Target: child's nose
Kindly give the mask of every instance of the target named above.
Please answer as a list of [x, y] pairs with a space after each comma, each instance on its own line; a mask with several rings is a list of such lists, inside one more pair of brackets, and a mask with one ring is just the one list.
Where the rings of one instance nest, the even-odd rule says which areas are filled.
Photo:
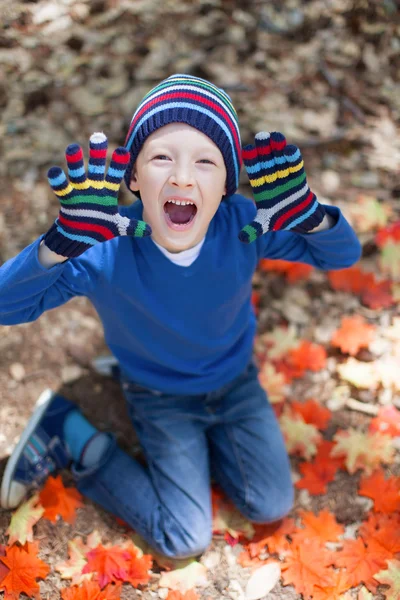
[[176, 166], [171, 174], [170, 179], [170, 183], [179, 187], [185, 187], [193, 185], [194, 181], [193, 172], [189, 165], [176, 165]]

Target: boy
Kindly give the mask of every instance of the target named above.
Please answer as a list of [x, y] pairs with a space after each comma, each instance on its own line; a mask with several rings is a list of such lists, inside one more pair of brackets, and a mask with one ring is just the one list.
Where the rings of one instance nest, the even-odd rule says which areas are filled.
[[[149, 92], [136, 109], [124, 147], [116, 149], [105, 177], [107, 141], [103, 133], [92, 135], [87, 180], [81, 150], [76, 144], [66, 148], [70, 183], [60, 168], [49, 169], [49, 182], [61, 201], [60, 216], [47, 233], [0, 268], [0, 323], [7, 325], [35, 320], [43, 311], [59, 306], [75, 295], [86, 295], [95, 306], [104, 327], [105, 340], [118, 362], [129, 413], [146, 457], [146, 469], [116, 446], [114, 434], [99, 432], [84, 418], [77, 405], [50, 391], [43, 394], [8, 463], [3, 479], [1, 501], [5, 509], [18, 505], [30, 489], [41, 485], [49, 473], [69, 465], [81, 492], [129, 524], [159, 552], [172, 557], [186, 557], [202, 553], [211, 540], [210, 476], [214, 478], [247, 519], [260, 523], [274, 522], [289, 513], [294, 500], [288, 458], [276, 418], [258, 379], [251, 353], [256, 324], [251, 302], [251, 280], [260, 257], [306, 262], [322, 269], [346, 268], [360, 258], [360, 243], [338, 208], [321, 205], [308, 187], [299, 149], [287, 145], [282, 133], [257, 133], [254, 146], [244, 147], [243, 156], [257, 204], [237, 194], [242, 152], [236, 113], [227, 94], [209, 82], [189, 75], [172, 75]], [[130, 190], [141, 199], [130, 206], [117, 208], [117, 194], [123, 175]]]

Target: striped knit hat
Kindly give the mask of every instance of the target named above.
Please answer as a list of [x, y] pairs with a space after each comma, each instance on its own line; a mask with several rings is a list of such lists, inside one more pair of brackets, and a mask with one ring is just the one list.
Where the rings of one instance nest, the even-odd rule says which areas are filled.
[[133, 116], [124, 146], [130, 151], [130, 161], [125, 174], [125, 181], [129, 189], [132, 169], [141, 148], [149, 135], [158, 129], [170, 123], [185, 123], [204, 133], [217, 145], [223, 156], [227, 172], [227, 196], [234, 194], [238, 187], [239, 181], [239, 174], [242, 161], [241, 154], [241, 145], [237, 114], [227, 93], [213, 84], [203, 79], [185, 74], [174, 74], [163, 81], [147, 93], [135, 112]]

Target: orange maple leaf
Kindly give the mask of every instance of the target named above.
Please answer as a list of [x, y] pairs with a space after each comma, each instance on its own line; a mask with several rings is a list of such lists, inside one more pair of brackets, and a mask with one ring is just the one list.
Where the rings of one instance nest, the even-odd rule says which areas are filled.
[[312, 271], [313, 267], [304, 263], [299, 263], [278, 259], [261, 259], [259, 262], [259, 268], [265, 272], [275, 272], [284, 274], [287, 280], [292, 283], [307, 278]]
[[56, 477], [49, 476], [45, 485], [39, 494], [40, 503], [44, 507], [45, 511], [42, 517], [54, 522], [56, 521], [58, 516], [67, 522], [73, 524], [76, 518], [76, 509], [83, 506], [82, 495], [74, 487], [65, 488], [60, 474]]
[[355, 356], [361, 348], [368, 347], [369, 343], [373, 340], [375, 329], [373, 325], [368, 325], [363, 317], [359, 315], [354, 315], [350, 317], [343, 317], [342, 319], [340, 328], [335, 331], [331, 340], [332, 345], [339, 348], [342, 352]]
[[400, 411], [391, 405], [383, 406], [379, 408], [377, 416], [371, 420], [369, 427], [369, 432], [378, 432], [389, 435], [393, 437], [400, 436]]
[[176, 590], [172, 590], [174, 591], [169, 591], [168, 595], [166, 599], [167, 600], [199, 600], [199, 596], [197, 594], [194, 590], [189, 590], [184, 593], [181, 592]]
[[313, 424], [320, 430], [324, 430], [327, 426], [332, 414], [330, 410], [323, 406], [314, 399], [309, 399], [304, 402], [292, 401], [290, 405], [294, 411], [302, 415], [303, 418], [306, 423]]
[[285, 518], [275, 523], [259, 525], [255, 525], [255, 534], [251, 542], [248, 542], [247, 547], [252, 558], [259, 555], [267, 546], [270, 554], [276, 553], [283, 554], [289, 550], [289, 543], [286, 536], [290, 535], [294, 532], [296, 528], [294, 519], [290, 518]]
[[135, 588], [142, 584], [147, 584], [151, 577], [149, 571], [152, 567], [153, 560], [151, 554], [144, 555], [135, 545], [130, 539], [123, 547], [130, 555], [130, 561], [127, 576], [124, 581], [128, 582]]
[[368, 287], [362, 290], [361, 296], [361, 300], [363, 304], [374, 310], [382, 308], [388, 308], [394, 304], [394, 299], [392, 293], [392, 283], [388, 280], [384, 280], [382, 281], [373, 283]]
[[334, 290], [339, 291], [351, 292], [357, 294], [361, 293], [362, 290], [365, 290], [375, 282], [375, 277], [373, 273], [368, 273], [363, 271], [358, 267], [354, 266], [349, 268], [333, 271], [328, 271], [328, 279], [331, 286]]
[[385, 513], [389, 513], [400, 510], [400, 477], [390, 477], [386, 480], [382, 470], [376, 470], [368, 477], [363, 477], [360, 482], [359, 494], [371, 498], [374, 502], [374, 511]]
[[2, 557], [6, 555], [6, 546], [1, 544], [0, 545], [0, 587], [1, 589], [1, 584], [3, 580], [7, 574], [10, 570], [1, 560], [1, 556]]
[[363, 523], [359, 529], [359, 533], [366, 543], [371, 539], [375, 541], [393, 556], [399, 552], [400, 552], [400, 514], [398, 513], [387, 514], [379, 513], [369, 513], [368, 520]]
[[362, 582], [371, 591], [375, 592], [376, 588], [376, 583], [373, 579], [373, 575], [386, 566], [386, 560], [391, 557], [390, 553], [386, 551], [383, 547], [372, 539], [368, 541], [368, 545], [365, 544], [362, 538], [358, 538], [355, 540], [343, 540], [343, 550], [334, 554], [334, 562], [336, 566], [346, 568], [346, 581], [350, 588], [358, 585]]
[[268, 562], [272, 562], [272, 561], [276, 562], [276, 559], [271, 558], [263, 560], [257, 556], [251, 557], [250, 552], [248, 548], [244, 548], [242, 552], [237, 556], [237, 563], [241, 566], [245, 568], [250, 567], [252, 571], [254, 571]]
[[326, 351], [321, 345], [315, 344], [307, 340], [303, 340], [297, 348], [289, 350], [287, 360], [290, 365], [295, 368], [304, 371], [308, 369], [314, 371], [318, 371], [325, 367], [326, 361]]
[[308, 597], [313, 595], [316, 585], [320, 588], [331, 587], [335, 586], [335, 581], [332, 575], [333, 571], [327, 568], [332, 563], [331, 554], [315, 539], [303, 544], [293, 546], [291, 553], [286, 556], [284, 561], [281, 565], [282, 573], [282, 578], [285, 585], [293, 584], [296, 591]]
[[61, 596], [62, 600], [119, 600], [122, 589], [122, 583], [120, 582], [116, 585], [109, 585], [103, 590], [101, 590], [98, 582], [92, 581], [84, 581], [81, 586], [72, 586], [61, 590]]
[[377, 232], [375, 236], [375, 242], [378, 247], [382, 247], [389, 241], [397, 242], [400, 241], [400, 220], [388, 226], [384, 227]]
[[2, 581], [1, 586], [5, 591], [5, 598], [18, 598], [22, 592], [31, 597], [35, 595], [39, 592], [39, 586], [35, 579], [44, 579], [50, 571], [50, 567], [37, 557], [39, 546], [39, 542], [26, 542], [24, 546], [14, 545], [5, 549], [5, 556], [0, 556], [0, 560], [9, 570]]
[[96, 572], [95, 578], [99, 583], [101, 589], [111, 582], [115, 582], [118, 580], [126, 581], [128, 576], [130, 566], [131, 556], [130, 552], [118, 546], [104, 546], [101, 544], [86, 554], [87, 562], [82, 570], [82, 574]]
[[312, 462], [304, 462], [299, 464], [299, 469], [303, 477], [294, 484], [299, 489], [307, 489], [312, 495], [327, 494], [327, 484], [335, 479], [335, 477], [338, 467], [330, 460], [325, 458], [321, 459], [317, 458]]
[[341, 469], [345, 470], [345, 459], [343, 456], [335, 457], [331, 455], [333, 449], [336, 445], [335, 442], [323, 439], [319, 443], [317, 447], [317, 452], [315, 460], [328, 462], [333, 465], [335, 465], [336, 469], [342, 468]]
[[329, 541], [337, 541], [339, 536], [344, 533], [344, 527], [338, 524], [333, 514], [329, 510], [324, 509], [317, 515], [310, 511], [300, 510], [299, 514], [305, 526], [303, 529], [297, 529], [292, 536], [293, 543], [298, 545], [305, 541], [312, 539], [317, 539], [322, 545]]

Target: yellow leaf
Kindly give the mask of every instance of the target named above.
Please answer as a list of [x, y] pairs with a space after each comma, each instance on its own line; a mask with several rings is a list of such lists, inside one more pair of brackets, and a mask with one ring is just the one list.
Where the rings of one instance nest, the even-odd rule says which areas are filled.
[[330, 454], [332, 457], [339, 456], [346, 456], [345, 464], [348, 471], [351, 474], [355, 473], [358, 469], [362, 469], [366, 474], [370, 474], [383, 463], [386, 464], [393, 462], [394, 454], [394, 447], [390, 436], [379, 433], [364, 433], [352, 428], [350, 428], [345, 431], [341, 430], [336, 433], [334, 437], [335, 445]]
[[266, 392], [270, 403], [279, 403], [284, 401], [287, 388], [284, 375], [276, 370], [273, 364], [265, 362], [260, 369], [259, 374], [259, 380], [261, 385]]
[[390, 586], [389, 590], [385, 590], [385, 596], [386, 600], [398, 600], [400, 597], [400, 561], [396, 560], [387, 560], [388, 570], [382, 570], [375, 574], [374, 578], [382, 584], [386, 584]]
[[299, 414], [294, 414], [287, 410], [281, 416], [279, 420], [281, 429], [284, 436], [287, 450], [289, 454], [297, 452], [308, 461], [317, 453], [317, 444], [321, 441], [322, 437], [315, 425], [307, 424]]
[[392, 241], [389, 241], [382, 247], [379, 259], [380, 268], [382, 269], [383, 273], [387, 275], [392, 279], [396, 281], [400, 281], [400, 244]]
[[97, 547], [101, 542], [101, 535], [95, 530], [92, 534], [88, 535], [86, 545], [80, 537], [76, 537], [68, 542], [68, 548], [69, 556], [68, 560], [60, 563], [55, 566], [56, 570], [61, 573], [61, 579], [72, 579], [71, 585], [80, 585], [83, 581], [92, 579], [93, 573], [82, 574], [82, 570], [87, 563], [86, 554], [91, 550]]
[[37, 493], [27, 501], [22, 504], [12, 515], [10, 524], [6, 532], [6, 534], [10, 536], [8, 542], [9, 546], [18, 541], [22, 545], [24, 545], [26, 541], [33, 542], [33, 526], [37, 523], [44, 513], [44, 509], [39, 503], [39, 495]]
[[204, 587], [208, 585], [207, 574], [207, 569], [197, 561], [192, 561], [189, 565], [183, 568], [168, 572], [162, 572], [159, 582], [159, 587], [166, 587], [173, 590], [177, 590], [183, 593], [197, 586]]
[[337, 370], [341, 378], [349, 382], [358, 388], [375, 389], [378, 387], [379, 381], [379, 376], [375, 364], [362, 362], [352, 357], [350, 357], [347, 361], [337, 366]]
[[279, 326], [276, 327], [270, 332], [262, 334], [259, 339], [266, 347], [266, 357], [270, 360], [274, 360], [284, 357], [290, 349], [294, 348], [298, 345], [299, 341], [296, 335], [296, 329], [292, 326], [287, 327]]
[[391, 212], [391, 208], [387, 205], [378, 201], [377, 199], [371, 196], [359, 195], [356, 202], [350, 205], [349, 210], [356, 232], [363, 233], [378, 229], [383, 227], [387, 224], [388, 218]]

